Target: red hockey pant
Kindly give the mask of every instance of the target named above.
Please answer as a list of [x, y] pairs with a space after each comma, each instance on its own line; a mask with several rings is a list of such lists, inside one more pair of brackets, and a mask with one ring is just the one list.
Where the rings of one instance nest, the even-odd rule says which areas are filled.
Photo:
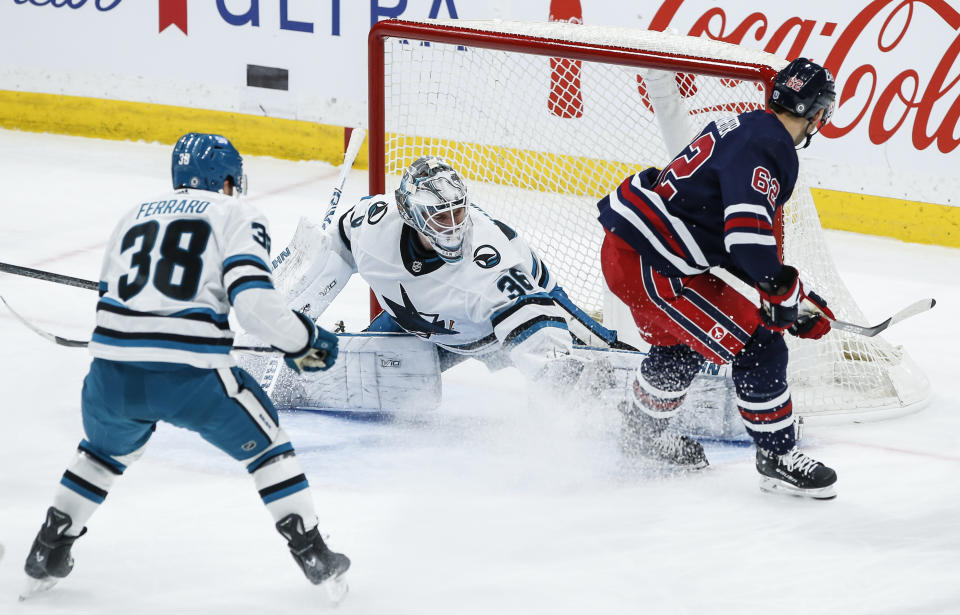
[[614, 294], [629, 307], [640, 334], [649, 344], [658, 346], [687, 345], [715, 364], [729, 364], [747, 343], [761, 322], [758, 309], [753, 301], [719, 278], [709, 273], [676, 278], [665, 277], [649, 266], [645, 265], [640, 255], [619, 237], [607, 232], [601, 251], [602, 270], [608, 286]]

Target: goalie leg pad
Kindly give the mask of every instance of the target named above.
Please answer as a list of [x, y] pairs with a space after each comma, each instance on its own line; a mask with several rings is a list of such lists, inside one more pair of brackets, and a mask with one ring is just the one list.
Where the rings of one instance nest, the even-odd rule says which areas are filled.
[[272, 387], [271, 399], [278, 409], [393, 411], [433, 409], [440, 405], [442, 388], [437, 347], [411, 334], [371, 333], [339, 334], [339, 352], [337, 360], [330, 369], [320, 372], [307, 373], [299, 376], [284, 366], [279, 367], [276, 374], [264, 372], [269, 360], [251, 353], [238, 353], [238, 361], [262, 382], [267, 378], [276, 378], [278, 383]]
[[[720, 366], [704, 361], [687, 390], [685, 401], [685, 410], [672, 419], [672, 427], [683, 433], [703, 438], [739, 441], [750, 440], [740, 416], [729, 365]], [[584, 359], [588, 366], [606, 364], [611, 368], [600, 372], [601, 385], [595, 388], [594, 403], [606, 408], [618, 408], [623, 403], [632, 403], [634, 397], [633, 385], [638, 369], [646, 356], [645, 352], [593, 348], [573, 346], [573, 355]], [[582, 378], [593, 378], [586, 369]]]

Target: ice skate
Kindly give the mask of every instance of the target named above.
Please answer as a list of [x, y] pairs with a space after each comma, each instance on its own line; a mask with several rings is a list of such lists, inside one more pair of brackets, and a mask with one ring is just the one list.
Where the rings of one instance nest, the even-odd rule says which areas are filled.
[[669, 420], [653, 418], [630, 402], [622, 402], [619, 407], [623, 418], [620, 437], [621, 450], [628, 456], [642, 456], [670, 463], [686, 469], [701, 469], [710, 465], [701, 444], [692, 438], [667, 430]]
[[64, 534], [72, 525], [71, 516], [54, 507], [50, 507], [47, 512], [46, 520], [35, 538], [25, 564], [25, 572], [29, 578], [19, 597], [22, 601], [52, 588], [60, 580], [71, 573], [74, 561], [70, 553], [73, 543], [87, 531], [85, 527], [78, 536], [68, 536]]
[[760, 489], [767, 492], [788, 494], [819, 499], [831, 499], [836, 497], [835, 486], [837, 476], [834, 470], [807, 456], [795, 447], [785, 454], [779, 455], [761, 448], [757, 448], [756, 467], [761, 476]]
[[305, 532], [302, 518], [295, 514], [290, 514], [276, 523], [276, 528], [286, 539], [293, 557], [311, 583], [324, 586], [331, 601], [338, 603], [343, 599], [348, 591], [348, 586], [343, 576], [350, 566], [350, 560], [345, 555], [331, 551], [324, 542], [317, 527]]

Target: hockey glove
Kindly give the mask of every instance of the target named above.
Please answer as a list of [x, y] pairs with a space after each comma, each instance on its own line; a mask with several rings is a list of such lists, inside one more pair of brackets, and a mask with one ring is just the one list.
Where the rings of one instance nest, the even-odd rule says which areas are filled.
[[804, 296], [802, 285], [799, 279], [798, 272], [794, 267], [785, 265], [771, 282], [757, 282], [757, 289], [759, 293], [761, 302], [760, 315], [764, 326], [769, 329], [781, 332], [786, 330], [795, 324], [799, 316], [799, 306]]
[[831, 321], [835, 320], [835, 316], [827, 306], [827, 302], [812, 291], [805, 294], [805, 298], [800, 307], [800, 314], [794, 325], [789, 328], [789, 332], [798, 337], [808, 339], [819, 339], [831, 330]]
[[772, 281], [757, 282], [756, 287], [760, 296], [760, 314], [763, 326], [773, 331], [782, 332], [792, 328], [801, 316], [801, 305], [807, 297], [798, 272], [793, 266], [783, 265], [780, 271]]
[[303, 322], [307, 329], [309, 338], [305, 348], [299, 351], [284, 354], [285, 364], [299, 374], [303, 371], [317, 371], [329, 369], [335, 362], [338, 352], [338, 338], [333, 334], [319, 327], [307, 316], [299, 312], [293, 312]]

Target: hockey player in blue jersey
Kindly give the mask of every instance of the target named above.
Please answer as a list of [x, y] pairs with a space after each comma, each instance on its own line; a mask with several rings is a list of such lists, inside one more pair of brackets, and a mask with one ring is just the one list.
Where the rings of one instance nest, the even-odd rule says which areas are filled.
[[[774, 230], [776, 216], [793, 191], [798, 173], [797, 145], [809, 146], [810, 138], [829, 121], [834, 107], [835, 89], [834, 78], [821, 66], [802, 58], [789, 63], [776, 77], [767, 110], [756, 110], [711, 123], [664, 169], [649, 168], [626, 179], [616, 190], [599, 202], [599, 220], [607, 231], [601, 253], [603, 273], [610, 289], [630, 308], [640, 333], [652, 346], [634, 380], [634, 398], [624, 414], [626, 437], [642, 450], [679, 410], [690, 384], [705, 359], [717, 364], [731, 363], [738, 408], [757, 449], [756, 466], [761, 476], [761, 488], [823, 499], [835, 497], [836, 472], [797, 450], [791, 399], [786, 377], [788, 353], [782, 332], [814, 340], [829, 332], [832, 315], [824, 299], [804, 286], [795, 267], [782, 263]], [[711, 267], [721, 267], [758, 291], [761, 308], [736, 286], [709, 272]], [[701, 462], [702, 446], [688, 438], [674, 461], [690, 465]]]
[[337, 337], [286, 308], [285, 301], [274, 288], [269, 267], [270, 238], [266, 219], [257, 209], [239, 198], [244, 186], [241, 156], [227, 139], [218, 135], [187, 133], [173, 148], [172, 192], [136, 205], [121, 218], [108, 242], [101, 271], [96, 327], [89, 347], [93, 358], [82, 392], [82, 414], [85, 436], [63, 477], [24, 566], [31, 581], [25, 595], [48, 589], [73, 569], [72, 547], [118, 477], [140, 456], [159, 420], [194, 431], [244, 465], [298, 565], [311, 582], [337, 584], [350, 563], [348, 557], [330, 550], [319, 534], [310, 487], [271, 401], [252, 377], [236, 366], [230, 352], [234, 335], [227, 320], [231, 307], [242, 325], [282, 352], [288, 365], [297, 372], [327, 369], [337, 357]]

